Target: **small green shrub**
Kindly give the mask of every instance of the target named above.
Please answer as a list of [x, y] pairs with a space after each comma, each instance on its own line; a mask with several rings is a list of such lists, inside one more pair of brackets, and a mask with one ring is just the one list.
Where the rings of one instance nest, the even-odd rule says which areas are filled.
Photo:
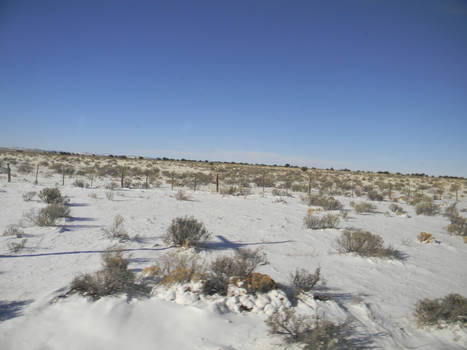
[[91, 297], [92, 299], [96, 300], [104, 296], [131, 292], [135, 287], [135, 276], [133, 272], [128, 270], [129, 260], [123, 257], [123, 253], [119, 251], [115, 252], [108, 251], [102, 254], [102, 269], [93, 274], [86, 274], [76, 277], [72, 282], [68, 294], [78, 293], [82, 295]]
[[129, 240], [129, 236], [124, 226], [124, 218], [120, 215], [116, 215], [114, 218], [112, 225], [107, 229], [104, 229], [104, 231], [109, 238], [114, 239], [119, 239], [120, 241], [124, 241]]
[[25, 214], [27, 220], [29, 220], [33, 225], [42, 226], [54, 226], [59, 218], [69, 217], [70, 213], [70, 208], [63, 204], [59, 204], [53, 203], [38, 211], [32, 210]]
[[349, 335], [349, 322], [345, 322], [339, 325], [326, 320], [323, 320], [318, 317], [313, 318], [304, 316], [297, 316], [293, 309], [289, 308], [275, 313], [265, 321], [269, 329], [269, 333], [282, 336], [287, 344], [300, 343], [304, 346], [301, 347], [306, 350], [349, 349], [352, 345]]
[[311, 213], [307, 213], [307, 214], [304, 218], [304, 224], [306, 228], [313, 229], [318, 229], [337, 228], [338, 225], [340, 221], [339, 215], [327, 214], [321, 217], [312, 215]]
[[443, 326], [443, 323], [448, 324], [458, 323], [464, 327], [467, 325], [467, 298], [464, 297], [458, 294], [450, 294], [441, 299], [423, 299], [417, 302], [414, 314], [417, 320], [418, 326]]
[[310, 273], [310, 272], [304, 269], [298, 269], [290, 275], [290, 282], [294, 290], [295, 295], [298, 295], [302, 293], [306, 293], [311, 291], [314, 287], [321, 279], [320, 268], [318, 267], [314, 273]]
[[26, 242], [27, 244], [27, 239], [22, 239], [22, 241], [18, 243], [16, 242], [9, 242], [8, 245], [9, 250], [16, 253], [17, 252], [25, 248]]
[[197, 246], [207, 240], [210, 236], [210, 234], [205, 227], [203, 223], [199, 222], [193, 217], [178, 217], [173, 220], [167, 231], [164, 239], [166, 243], [170, 244], [174, 244], [176, 246]]
[[25, 233], [24, 232], [19, 225], [14, 225], [8, 225], [3, 234], [5, 236], [16, 236], [17, 238], [21, 238], [23, 237]]
[[307, 197], [307, 201], [309, 206], [319, 206], [326, 210], [341, 210], [343, 207], [342, 203], [337, 200], [333, 197], [329, 197], [322, 195], [311, 195]]
[[39, 198], [43, 201], [48, 204], [61, 204], [65, 203], [65, 199], [61, 194], [60, 190], [57, 188], [45, 188], [39, 192]]
[[85, 186], [85, 184], [83, 180], [78, 179], [77, 178], [73, 184], [75, 186], [80, 188], [84, 188]]
[[203, 293], [209, 295], [216, 294], [226, 295], [229, 282], [232, 277], [244, 278], [249, 276], [260, 266], [268, 264], [266, 254], [260, 249], [253, 250], [245, 248], [236, 251], [235, 255], [231, 256], [220, 256], [210, 263], [203, 287]]
[[345, 229], [336, 241], [339, 247], [339, 251], [342, 253], [356, 253], [361, 256], [370, 257], [384, 257], [402, 259], [402, 253], [390, 247], [383, 247], [384, 241], [382, 237], [367, 231], [351, 229]]

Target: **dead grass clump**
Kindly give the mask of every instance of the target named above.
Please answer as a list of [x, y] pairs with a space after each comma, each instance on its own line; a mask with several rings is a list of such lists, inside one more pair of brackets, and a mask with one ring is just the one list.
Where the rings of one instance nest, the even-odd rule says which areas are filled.
[[449, 294], [441, 299], [423, 299], [417, 302], [414, 314], [417, 319], [418, 326], [437, 326], [441, 328], [445, 326], [445, 325], [457, 323], [464, 327], [467, 325], [467, 299], [461, 295], [457, 294]]
[[426, 200], [417, 204], [415, 210], [416, 208], [416, 214], [419, 215], [425, 215], [432, 216], [438, 214], [440, 209], [439, 205], [434, 204], [432, 200]]
[[178, 217], [173, 219], [171, 224], [168, 229], [165, 236], [165, 242], [169, 244], [173, 244], [176, 246], [183, 246], [187, 247], [192, 246], [198, 246], [209, 238], [210, 234], [205, 227], [203, 223], [199, 222], [193, 217]]
[[326, 320], [323, 320], [318, 317], [313, 318], [302, 316], [297, 316], [293, 309], [287, 308], [280, 312], [275, 313], [265, 321], [269, 329], [269, 333], [282, 336], [287, 344], [299, 343], [304, 344], [302, 348], [306, 350], [325, 349], [347, 349], [351, 347], [351, 342], [348, 338], [349, 328], [349, 322], [345, 322], [339, 325]]
[[102, 254], [102, 269], [93, 274], [86, 274], [76, 277], [72, 282], [68, 294], [78, 293], [85, 296], [88, 296], [95, 300], [105, 296], [123, 293], [127, 293], [134, 289], [135, 285], [135, 276], [133, 272], [128, 269], [129, 260], [123, 257], [123, 253], [119, 251], [114, 252], [108, 251]]
[[109, 238], [113, 239], [117, 239], [122, 242], [122, 241], [126, 241], [129, 240], [129, 236], [124, 226], [124, 218], [120, 215], [116, 215], [113, 220], [112, 224], [108, 229], [104, 229], [104, 231]]
[[420, 233], [417, 237], [420, 242], [423, 243], [434, 243], [435, 241], [435, 237], [432, 236], [434, 235], [424, 232], [420, 232]]
[[355, 253], [361, 256], [368, 257], [378, 257], [382, 258], [385, 257], [389, 258], [402, 259], [402, 255], [399, 251], [389, 247], [384, 247], [384, 239], [379, 235], [373, 234], [370, 232], [357, 229], [345, 229], [336, 241], [339, 247], [339, 251], [342, 253]]
[[304, 224], [306, 228], [313, 229], [318, 229], [337, 228], [338, 225], [340, 221], [339, 215], [327, 214], [321, 217], [310, 214], [312, 213], [307, 213], [307, 214], [304, 218]]
[[349, 204], [354, 208], [356, 212], [360, 214], [363, 213], [373, 213], [375, 212], [377, 208], [376, 205], [373, 204], [368, 202], [362, 202], [358, 203], [352, 202]]
[[155, 279], [157, 283], [169, 285], [186, 283], [200, 280], [204, 274], [205, 268], [196, 255], [186, 254], [181, 254], [178, 252], [171, 252], [162, 256], [160, 260], [154, 265], [144, 269], [142, 272], [143, 276]]
[[455, 216], [459, 216], [459, 212], [456, 207], [457, 203], [453, 203], [453, 204], [445, 208], [443, 215], [444, 216], [449, 218]]

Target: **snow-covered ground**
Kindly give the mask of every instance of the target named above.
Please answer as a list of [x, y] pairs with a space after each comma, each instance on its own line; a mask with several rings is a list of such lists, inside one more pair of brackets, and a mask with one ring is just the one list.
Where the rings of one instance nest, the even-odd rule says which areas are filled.
[[[432, 216], [416, 215], [412, 206], [401, 204], [408, 216], [385, 215], [391, 202], [375, 202], [378, 208], [375, 214], [358, 214], [351, 210], [346, 220], [341, 220], [338, 229], [312, 230], [304, 228], [303, 220], [308, 208], [297, 195], [285, 198], [287, 203], [278, 203], [269, 188], [263, 196], [258, 189], [247, 197], [221, 196], [208, 187], [196, 192], [185, 190], [192, 200], [178, 201], [168, 185], [152, 189], [115, 189], [113, 200], [107, 199], [104, 184], [98, 182], [93, 189], [80, 188], [67, 184], [59, 189], [70, 199], [71, 217], [54, 227], [25, 226], [26, 247], [15, 254], [8, 249], [8, 243], [22, 240], [0, 235], [0, 349], [214, 349], [262, 349], [281, 348], [281, 338], [268, 334], [264, 321], [269, 313], [258, 307], [255, 312], [239, 312], [229, 305], [229, 300], [188, 298], [171, 291], [155, 293], [149, 298], [106, 297], [94, 302], [78, 295], [54, 301], [78, 274], [97, 271], [101, 264], [101, 253], [107, 248], [118, 243], [105, 236], [103, 228], [109, 227], [117, 214], [123, 215], [129, 237], [140, 236], [122, 245], [131, 260], [130, 268], [137, 272], [150, 265], [166, 252], [176, 250], [163, 242], [163, 236], [174, 217], [190, 215], [203, 222], [212, 235], [211, 240], [197, 254], [207, 261], [220, 254], [230, 254], [240, 247], [263, 248], [270, 263], [259, 268], [259, 272], [268, 274], [278, 283], [287, 284], [291, 273], [298, 267], [313, 271], [319, 266], [327, 285], [319, 291], [329, 297], [329, 301], [301, 300], [296, 307], [301, 313], [318, 314], [331, 320], [342, 320], [350, 316], [354, 321], [355, 337], [361, 338], [362, 347], [392, 349], [467, 349], [466, 330], [451, 328], [441, 330], [417, 328], [413, 316], [414, 305], [422, 298], [438, 298], [450, 293], [467, 294], [467, 246], [460, 237], [448, 234], [445, 229], [448, 219], [440, 215]], [[31, 201], [23, 201], [23, 193], [39, 190], [61, 181], [58, 177], [45, 179], [37, 186], [18, 177], [8, 184], [3, 178], [0, 184], [0, 234], [10, 225], [19, 223], [30, 209], [45, 206], [36, 197]], [[338, 254], [335, 241], [343, 229], [350, 226], [365, 229], [382, 236], [386, 244], [403, 252], [407, 258], [403, 261]], [[433, 244], [422, 244], [416, 239], [421, 230], [433, 234], [438, 242]], [[337, 197], [347, 209], [351, 209], [349, 202], [356, 198]], [[464, 198], [459, 207], [467, 207]]]

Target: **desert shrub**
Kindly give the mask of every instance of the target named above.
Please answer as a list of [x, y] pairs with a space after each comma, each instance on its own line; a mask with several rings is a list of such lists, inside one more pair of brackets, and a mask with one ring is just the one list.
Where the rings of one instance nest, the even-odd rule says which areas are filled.
[[105, 188], [109, 190], [113, 190], [119, 187], [119, 186], [115, 181], [114, 183], [113, 181], [105, 185]]
[[352, 342], [348, 339], [349, 329], [349, 321], [338, 325], [326, 320], [323, 320], [318, 317], [313, 318], [304, 316], [297, 316], [293, 309], [287, 308], [280, 312], [276, 312], [265, 321], [269, 329], [269, 333], [282, 336], [287, 344], [298, 343], [303, 344], [303, 349], [308, 350], [343, 349], [349, 349]]
[[70, 213], [70, 208], [63, 204], [52, 203], [36, 212], [35, 210], [31, 210], [31, 211], [25, 214], [26, 219], [30, 221], [32, 224], [40, 226], [53, 226], [59, 218], [69, 217]]
[[376, 205], [373, 204], [368, 202], [362, 202], [358, 203], [352, 202], [349, 204], [354, 208], [357, 213], [373, 213], [375, 212], [377, 208]]
[[43, 201], [48, 204], [56, 204], [65, 203], [65, 199], [61, 194], [60, 190], [57, 188], [45, 188], [39, 192], [39, 198]]
[[369, 190], [367, 194], [368, 199], [374, 201], [383, 201], [383, 195], [374, 190]]
[[221, 194], [224, 195], [245, 196], [250, 195], [251, 193], [251, 189], [243, 185], [241, 186], [223, 186], [220, 191]]
[[454, 234], [463, 236], [467, 236], [467, 219], [459, 215], [455, 215], [457, 216], [451, 216], [450, 219], [450, 223], [446, 228], [448, 232]]
[[85, 184], [83, 180], [77, 179], [76, 179], [74, 183], [72, 184], [77, 187], [84, 188], [85, 186]]
[[203, 223], [199, 222], [193, 217], [178, 217], [173, 220], [167, 231], [164, 239], [166, 243], [173, 244], [177, 246], [196, 246], [207, 240], [210, 236], [209, 232], [208, 232]]
[[401, 259], [402, 255], [400, 252], [390, 247], [383, 247], [384, 241], [380, 235], [373, 234], [370, 232], [357, 229], [345, 229], [336, 241], [339, 247], [339, 251], [342, 253], [356, 253], [361, 256], [370, 257], [385, 257]]
[[439, 211], [439, 205], [434, 204], [433, 201], [429, 200], [425, 200], [417, 204], [415, 210], [416, 208], [416, 214], [419, 215], [427, 215], [431, 216], [435, 215], [440, 212]]
[[290, 282], [294, 290], [295, 295], [298, 295], [302, 293], [306, 293], [311, 291], [314, 287], [320, 280], [320, 268], [318, 267], [314, 273], [310, 273], [310, 272], [304, 269], [298, 269], [290, 275]]
[[190, 198], [183, 190], [179, 190], [175, 195], [175, 198], [180, 201], [186, 201], [190, 199]]
[[441, 299], [423, 299], [418, 301], [416, 305], [414, 314], [417, 320], [419, 326], [437, 326], [441, 327], [445, 324], [459, 323], [464, 328], [467, 324], [467, 299], [461, 295], [457, 294], [449, 294]]
[[319, 206], [326, 210], [341, 210], [343, 207], [342, 203], [337, 200], [333, 197], [329, 197], [321, 195], [309, 195], [307, 199], [309, 207], [310, 206]]
[[307, 214], [304, 218], [304, 224], [306, 228], [313, 229], [318, 229], [335, 228], [338, 226], [340, 219], [338, 215], [328, 214], [325, 215], [321, 217], [312, 215], [311, 213], [307, 213]]
[[113, 220], [112, 224], [108, 229], [104, 229], [104, 231], [109, 238], [115, 239], [119, 239], [120, 241], [124, 241], [129, 240], [129, 236], [124, 226], [124, 218], [120, 215], [116, 215]]
[[436, 240], [435, 239], [432, 234], [431, 234], [424, 232], [420, 232], [420, 233], [417, 237], [420, 242], [423, 243], [432, 243]]
[[110, 191], [106, 191], [108, 192], [105, 192], [105, 195], [108, 200], [111, 201], [114, 199], [114, 192]]
[[25, 248], [25, 247], [27, 240], [28, 239], [22, 239], [21, 242], [9, 242], [8, 245], [9, 250], [16, 253], [17, 252]]
[[457, 203], [453, 203], [453, 204], [445, 208], [443, 215], [450, 218], [451, 217], [455, 216], [459, 216], [459, 213], [456, 207]]
[[401, 215], [405, 213], [406, 213], [404, 209], [400, 206], [396, 204], [392, 203], [389, 207], [389, 210], [397, 215]]
[[96, 300], [104, 296], [130, 292], [135, 286], [135, 276], [132, 271], [128, 270], [129, 260], [124, 257], [121, 251], [111, 252], [113, 251], [108, 251], [102, 254], [102, 269], [93, 274], [86, 274], [76, 277], [72, 282], [68, 294], [78, 293], [85, 296], [88, 296]]
[[25, 233], [24, 232], [19, 225], [18, 225], [12, 224], [14, 225], [8, 225], [3, 234], [5, 236], [16, 236], [17, 238], [21, 238], [23, 237]]
[[271, 192], [273, 196], [285, 196], [292, 197], [292, 196], [287, 190], [283, 190], [274, 188]]
[[26, 201], [31, 201], [36, 194], [36, 192], [34, 191], [29, 191], [31, 192], [27, 192], [22, 195], [23, 200]]
[[260, 249], [253, 250], [245, 248], [243, 249], [238, 249], [233, 256], [220, 256], [210, 263], [203, 287], [203, 293], [211, 295], [217, 293], [223, 295], [227, 294], [228, 285], [232, 277], [243, 278], [250, 277], [259, 266], [268, 264], [266, 254]]

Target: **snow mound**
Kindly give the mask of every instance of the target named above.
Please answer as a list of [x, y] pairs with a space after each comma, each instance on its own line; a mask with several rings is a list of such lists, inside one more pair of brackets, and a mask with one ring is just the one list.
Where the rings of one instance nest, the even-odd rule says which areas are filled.
[[226, 296], [214, 295], [210, 296], [204, 295], [201, 291], [202, 283], [190, 283], [188, 284], [178, 284], [170, 286], [155, 286], [152, 290], [151, 295], [160, 299], [183, 305], [196, 305], [200, 306], [205, 305], [212, 311], [222, 314], [230, 312], [236, 313], [249, 312], [269, 316], [280, 310], [292, 306], [285, 293], [281, 290], [275, 289], [266, 293], [248, 294], [244, 288], [230, 285]]

